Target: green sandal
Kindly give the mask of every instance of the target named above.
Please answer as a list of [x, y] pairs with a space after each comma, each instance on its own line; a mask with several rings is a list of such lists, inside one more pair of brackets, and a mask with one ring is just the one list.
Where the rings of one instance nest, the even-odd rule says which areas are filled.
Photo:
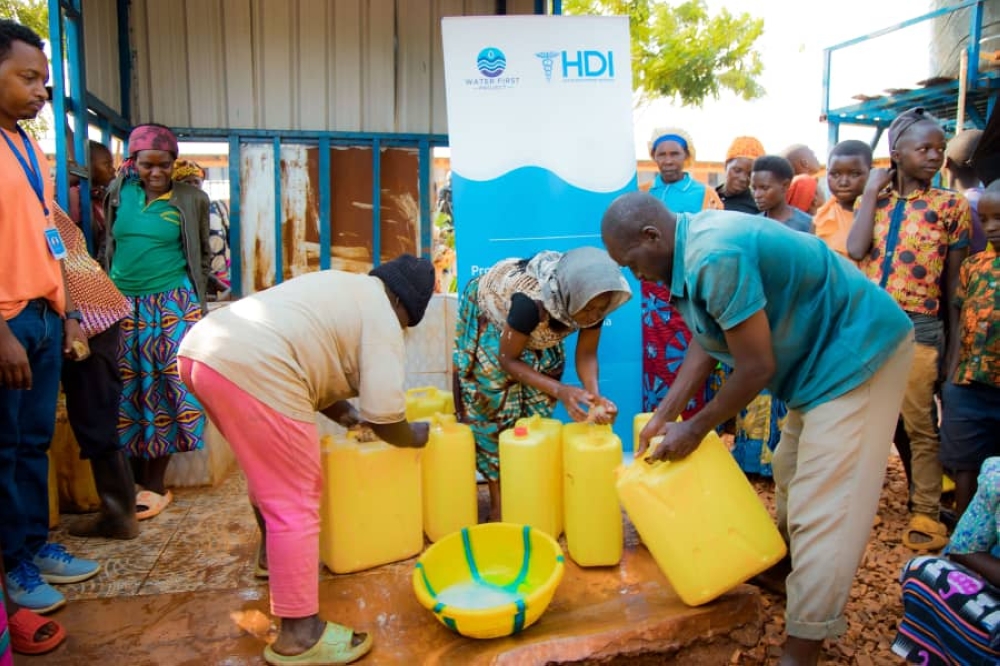
[[274, 652], [269, 645], [264, 651], [265, 661], [273, 666], [338, 666], [352, 663], [367, 654], [373, 646], [372, 634], [366, 634], [363, 643], [352, 647], [352, 639], [355, 634], [354, 630], [332, 622], [327, 622], [325, 630], [317, 643], [304, 652], [297, 655], [282, 655]]

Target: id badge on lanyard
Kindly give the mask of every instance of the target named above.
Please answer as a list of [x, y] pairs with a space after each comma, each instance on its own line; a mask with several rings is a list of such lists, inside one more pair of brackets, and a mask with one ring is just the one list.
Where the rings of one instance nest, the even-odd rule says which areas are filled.
[[[27, 159], [20, 152], [4, 131], [0, 132], [20, 165], [39, 202], [43, 209], [47, 222], [50, 214], [45, 198], [44, 185], [44, 179], [37, 160], [36, 154], [26, 133], [19, 125], [17, 129], [23, 143]], [[54, 258], [58, 260], [64, 259], [67, 254], [65, 246], [57, 228], [51, 227], [45, 229], [46, 244]]]

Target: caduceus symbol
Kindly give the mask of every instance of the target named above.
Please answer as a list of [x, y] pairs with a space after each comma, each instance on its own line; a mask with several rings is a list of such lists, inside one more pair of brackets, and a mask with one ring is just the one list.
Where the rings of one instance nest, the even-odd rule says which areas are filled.
[[560, 54], [556, 51], [547, 51], [545, 52], [539, 52], [534, 54], [541, 59], [544, 72], [547, 81], [551, 81], [554, 64], [554, 58]]

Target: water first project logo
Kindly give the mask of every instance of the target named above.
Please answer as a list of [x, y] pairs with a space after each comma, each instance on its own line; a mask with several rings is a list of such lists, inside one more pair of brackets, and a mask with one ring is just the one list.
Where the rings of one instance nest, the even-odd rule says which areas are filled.
[[479, 89], [500, 89], [511, 88], [517, 85], [520, 77], [512, 76], [503, 76], [508, 64], [504, 52], [496, 47], [489, 46], [482, 49], [478, 54], [476, 60], [476, 68], [483, 78], [469, 78], [464, 81], [467, 86]]
[[487, 47], [480, 51], [477, 57], [477, 67], [482, 75], [488, 78], [496, 78], [500, 76], [506, 68], [506, 59], [504, 54], [501, 50], [491, 47]]

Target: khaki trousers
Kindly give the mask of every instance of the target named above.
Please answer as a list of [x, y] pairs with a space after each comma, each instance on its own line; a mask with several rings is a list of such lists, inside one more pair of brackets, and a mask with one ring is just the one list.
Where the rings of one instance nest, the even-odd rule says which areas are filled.
[[788, 635], [804, 639], [819, 640], [839, 636], [847, 629], [843, 613], [858, 566], [864, 553], [876, 513], [892, 439], [913, 355], [912, 334], [867, 382], [844, 395], [804, 412], [791, 409], [773, 459], [778, 525], [789, 544], [793, 568], [787, 580], [786, 626]]
[[942, 488], [942, 466], [939, 460], [940, 439], [933, 420], [934, 411], [934, 385], [938, 375], [938, 351], [936, 347], [916, 343], [913, 361], [908, 376], [901, 411], [904, 427], [910, 439], [912, 488], [911, 497], [913, 512], [928, 515], [938, 521]]

